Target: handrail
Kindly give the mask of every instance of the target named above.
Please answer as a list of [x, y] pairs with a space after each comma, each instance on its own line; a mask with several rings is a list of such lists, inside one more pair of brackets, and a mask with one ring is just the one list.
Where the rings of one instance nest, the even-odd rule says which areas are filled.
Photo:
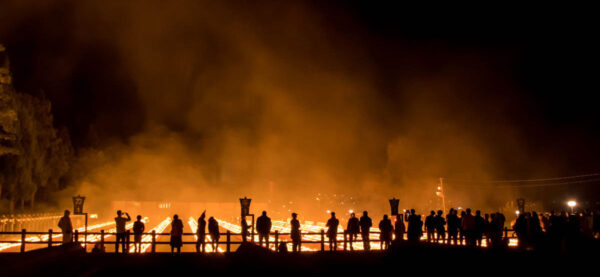
[[[54, 233], [51, 229], [46, 232], [34, 231], [36, 232], [28, 232], [25, 228], [20, 232], [0, 232], [0, 236], [5, 235], [20, 235], [20, 239], [16, 240], [0, 240], [0, 252], [2, 249], [3, 244], [9, 244], [5, 249], [20, 246], [20, 252], [25, 252], [25, 248], [27, 244], [45, 244], [50, 246], [62, 244], [62, 241], [52, 238], [61, 233]], [[99, 232], [80, 232], [75, 229], [73, 238], [75, 242], [79, 243], [79, 236], [100, 236], [100, 238], [96, 243], [115, 245], [117, 241], [105, 241], [105, 237], [118, 234], [115, 232], [105, 232], [103, 229]], [[243, 234], [235, 232], [228, 231], [219, 233], [219, 235], [227, 237], [226, 241], [219, 241], [215, 243], [218, 245], [226, 245], [227, 252], [230, 252], [231, 245], [238, 245], [242, 244], [241, 238]], [[310, 232], [302, 231], [301, 236], [311, 236], [320, 237], [319, 239], [311, 240], [307, 240], [301, 239], [300, 244], [320, 244], [321, 251], [325, 250], [325, 234], [324, 230], [317, 232]], [[156, 237], [172, 235], [169, 233], [158, 233], [154, 231], [141, 233], [144, 235], [149, 235], [153, 240], [140, 243], [143, 245], [151, 245], [152, 252], [155, 252], [156, 245], [166, 245], [171, 243], [164, 241], [156, 241]], [[290, 236], [292, 232], [280, 232], [277, 231], [269, 233], [269, 237], [275, 237], [274, 244], [278, 244], [280, 236]], [[337, 242], [344, 245], [343, 249], [346, 250], [346, 245], [350, 242], [347, 238], [347, 231], [336, 232], [336, 236], [342, 235], [344, 239]], [[513, 229], [505, 228], [502, 233], [502, 238], [515, 238], [515, 234]], [[46, 236], [44, 239], [38, 237], [37, 240], [27, 240], [27, 236]], [[132, 235], [129, 229], [127, 232], [127, 247], [132, 242], [129, 238]], [[188, 232], [181, 235], [185, 236], [189, 236], [193, 237], [199, 234]], [[190, 241], [182, 241], [182, 244], [196, 244], [196, 240]], [[380, 234], [382, 232], [376, 231], [370, 231], [368, 236]], [[380, 238], [369, 239], [370, 242], [381, 242]], [[232, 241], [230, 237], [239, 237], [241, 241]], [[451, 240], [447, 236], [441, 241], [447, 243]], [[362, 239], [358, 238], [353, 243], [362, 242]], [[205, 233], [205, 236], [210, 236], [210, 233]], [[507, 232], [512, 232], [510, 237]], [[211, 244], [208, 240], [206, 243]], [[484, 239], [487, 236], [483, 235]]]

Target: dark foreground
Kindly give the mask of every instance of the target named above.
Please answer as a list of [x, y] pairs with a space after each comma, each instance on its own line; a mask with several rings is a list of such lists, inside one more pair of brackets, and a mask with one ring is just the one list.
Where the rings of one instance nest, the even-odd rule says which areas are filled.
[[0, 276], [162, 276], [232, 276], [287, 276], [291, 275], [320, 276], [385, 276], [399, 275], [482, 276], [502, 274], [539, 276], [543, 274], [573, 273], [584, 272], [593, 276], [600, 273], [600, 253], [595, 245], [579, 251], [564, 252], [504, 250], [459, 248], [421, 245], [417, 246], [401, 245], [387, 252], [337, 252], [290, 254], [283, 255], [270, 252], [250, 245], [237, 252], [224, 255], [185, 253], [178, 255], [163, 253], [135, 255], [126, 255], [110, 253], [102, 254], [86, 254], [76, 247], [56, 247], [19, 254], [0, 254]]

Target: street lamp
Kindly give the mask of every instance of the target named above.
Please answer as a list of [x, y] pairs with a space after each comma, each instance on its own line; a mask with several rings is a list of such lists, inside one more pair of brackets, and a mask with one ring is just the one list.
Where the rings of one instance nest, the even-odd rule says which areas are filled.
[[85, 199], [85, 197], [83, 196], [78, 195], [72, 197], [74, 207], [73, 210], [73, 214], [76, 215], [85, 215], [85, 220], [84, 241], [84, 248], [87, 249], [87, 235], [88, 217], [88, 213], [84, 213], [83, 211], [83, 207]]
[[525, 199], [523, 198], [518, 198], [517, 200], [517, 204], [519, 213], [523, 213], [525, 209]]
[[391, 215], [393, 216], [398, 215], [399, 199], [396, 199], [395, 197], [389, 200], [389, 201], [391, 209]]
[[244, 198], [240, 198], [241, 210], [241, 220], [246, 220], [245, 218], [246, 216], [250, 216], [252, 217], [252, 221], [251, 228], [252, 228], [251, 233], [251, 241], [254, 242], [254, 214], [250, 214], [250, 210], [249, 210], [251, 202], [252, 199], [245, 197]]
[[577, 204], [577, 202], [573, 200], [571, 200], [567, 202], [567, 204], [571, 209], [571, 214], [575, 213], [574, 212], [574, 208]]

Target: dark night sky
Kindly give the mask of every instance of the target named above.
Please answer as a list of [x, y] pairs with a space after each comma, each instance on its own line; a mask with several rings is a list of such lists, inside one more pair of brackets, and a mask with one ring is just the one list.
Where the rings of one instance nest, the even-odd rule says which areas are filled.
[[[597, 107], [599, 46], [596, 40], [598, 17], [592, 15], [593, 9], [556, 7], [544, 10], [520, 8], [492, 9], [485, 7], [473, 12], [463, 9], [418, 10], [369, 1], [342, 1], [338, 2], [306, 1], [307, 10], [316, 15], [325, 34], [331, 34], [331, 39], [324, 42], [339, 50], [341, 57], [354, 60], [353, 65], [368, 63], [376, 97], [390, 103], [411, 98], [411, 92], [396, 89], [398, 81], [405, 84], [430, 78], [453, 68], [454, 63], [463, 64], [455, 70], [467, 67], [464, 72], [477, 72], [479, 66], [488, 73], [481, 82], [475, 74], [472, 81], [483, 89], [454, 96], [446, 94], [439, 101], [459, 101], [448, 112], [453, 114], [451, 121], [468, 125], [471, 118], [477, 118], [478, 138], [493, 141], [495, 123], [514, 131], [520, 154], [534, 161], [546, 163], [554, 169], [552, 176], [572, 175], [597, 172], [600, 167], [600, 131], [598, 124], [599, 111]], [[99, 21], [94, 24], [80, 25], [76, 5], [71, 1], [56, 1], [41, 8], [27, 9], [13, 1], [7, 4], [8, 9], [0, 8], [0, 41], [9, 47], [16, 89], [33, 94], [43, 92], [53, 102], [56, 125], [67, 125], [77, 147], [84, 147], [90, 144], [89, 126], [93, 125], [98, 140], [124, 139], [143, 130], [151, 112], [142, 102], [136, 83], [130, 76], [122, 53], [112, 42], [119, 30], [113, 25]], [[262, 33], [266, 25], [269, 36], [258, 36], [282, 56], [311, 56], [313, 49], [291, 46], [304, 39], [283, 28], [277, 28], [277, 8], [286, 9], [285, 4], [273, 9], [263, 8], [269, 4], [256, 5], [248, 3], [230, 5], [230, 9], [251, 18], [255, 14]], [[494, 161], [504, 166], [495, 172], [497, 178], [513, 178], [530, 177], [530, 168], [520, 159], [503, 153], [503, 147], [491, 151]], [[391, 107], [373, 116], [380, 121], [385, 121], [389, 114], [402, 117], [402, 108]], [[165, 118], [162, 123], [174, 130], [185, 130], [186, 126], [175, 118]], [[322, 55], [338, 55], [316, 50], [315, 61]], [[335, 70], [339, 63], [324, 64]], [[354, 56], [353, 49], [360, 49], [360, 54]], [[502, 101], [502, 110], [496, 107]]]

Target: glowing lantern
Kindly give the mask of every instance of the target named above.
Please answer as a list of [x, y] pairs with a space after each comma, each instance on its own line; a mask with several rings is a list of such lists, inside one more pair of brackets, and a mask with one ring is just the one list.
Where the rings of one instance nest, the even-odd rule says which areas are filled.
[[77, 196], [72, 197], [73, 201], [74, 208], [73, 209], [75, 215], [79, 215], [83, 214], [83, 207], [85, 199], [85, 197], [79, 195]]

